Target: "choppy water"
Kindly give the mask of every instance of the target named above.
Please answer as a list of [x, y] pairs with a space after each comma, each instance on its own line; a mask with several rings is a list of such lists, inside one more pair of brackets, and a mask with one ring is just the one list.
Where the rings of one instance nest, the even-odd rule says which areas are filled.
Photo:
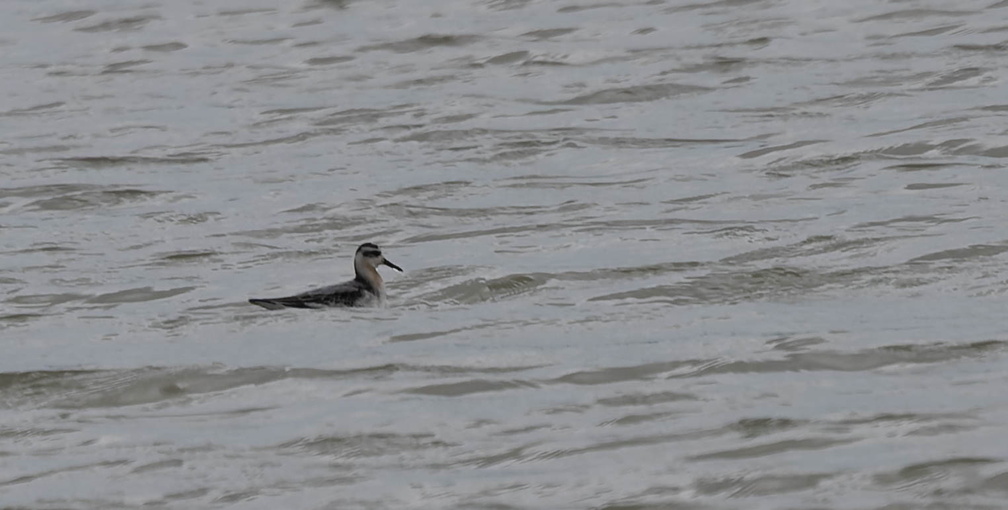
[[[487, 1], [151, 2], [4, 1], [0, 18], [0, 212], [0, 508], [575, 508], [832, 509], [1003, 508], [1008, 491], [1008, 366], [1006, 176], [1008, 1]], [[376, 241], [407, 273], [389, 275], [386, 309], [267, 312], [244, 301], [347, 279], [355, 246]]]

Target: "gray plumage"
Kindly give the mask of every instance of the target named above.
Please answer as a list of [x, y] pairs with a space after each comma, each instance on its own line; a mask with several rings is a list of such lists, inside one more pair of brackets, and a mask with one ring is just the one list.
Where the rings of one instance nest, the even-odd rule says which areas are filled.
[[358, 246], [354, 260], [355, 278], [346, 282], [314, 289], [291, 296], [276, 298], [250, 298], [249, 303], [273, 310], [287, 308], [313, 308], [367, 306], [373, 304], [380, 304], [384, 302], [385, 296], [383, 280], [375, 268], [379, 265], [386, 265], [401, 272], [401, 268], [384, 258], [378, 246], [372, 243], [366, 243]]

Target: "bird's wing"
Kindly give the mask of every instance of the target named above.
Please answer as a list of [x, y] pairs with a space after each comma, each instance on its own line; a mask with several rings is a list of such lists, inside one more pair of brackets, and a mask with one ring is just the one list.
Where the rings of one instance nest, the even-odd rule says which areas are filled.
[[285, 307], [296, 308], [318, 308], [336, 306], [353, 306], [366, 290], [359, 282], [352, 280], [347, 282], [314, 289], [291, 296], [276, 298], [268, 298], [264, 299], [254, 298], [249, 300], [250, 303], [258, 305], [268, 309], [281, 309]]

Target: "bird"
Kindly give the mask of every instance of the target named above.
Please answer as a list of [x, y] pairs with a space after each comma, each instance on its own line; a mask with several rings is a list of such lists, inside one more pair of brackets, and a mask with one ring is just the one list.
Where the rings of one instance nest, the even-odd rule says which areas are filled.
[[353, 307], [383, 304], [385, 300], [384, 282], [377, 270], [377, 266], [386, 265], [402, 273], [403, 269], [391, 262], [383, 256], [380, 248], [375, 244], [369, 242], [360, 245], [357, 249], [354, 258], [355, 278], [342, 283], [314, 289], [287, 297], [273, 298], [250, 298], [249, 303], [273, 310], [288, 308]]

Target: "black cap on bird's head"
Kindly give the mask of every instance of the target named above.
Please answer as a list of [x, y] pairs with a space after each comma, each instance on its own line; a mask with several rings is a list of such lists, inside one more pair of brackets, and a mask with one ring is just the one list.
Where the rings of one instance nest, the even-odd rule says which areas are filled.
[[401, 268], [388, 260], [383, 256], [379, 247], [375, 244], [369, 242], [361, 245], [357, 248], [356, 254], [366, 259], [368, 259], [372, 266], [376, 266], [382, 264], [386, 265], [400, 272], [404, 272]]

